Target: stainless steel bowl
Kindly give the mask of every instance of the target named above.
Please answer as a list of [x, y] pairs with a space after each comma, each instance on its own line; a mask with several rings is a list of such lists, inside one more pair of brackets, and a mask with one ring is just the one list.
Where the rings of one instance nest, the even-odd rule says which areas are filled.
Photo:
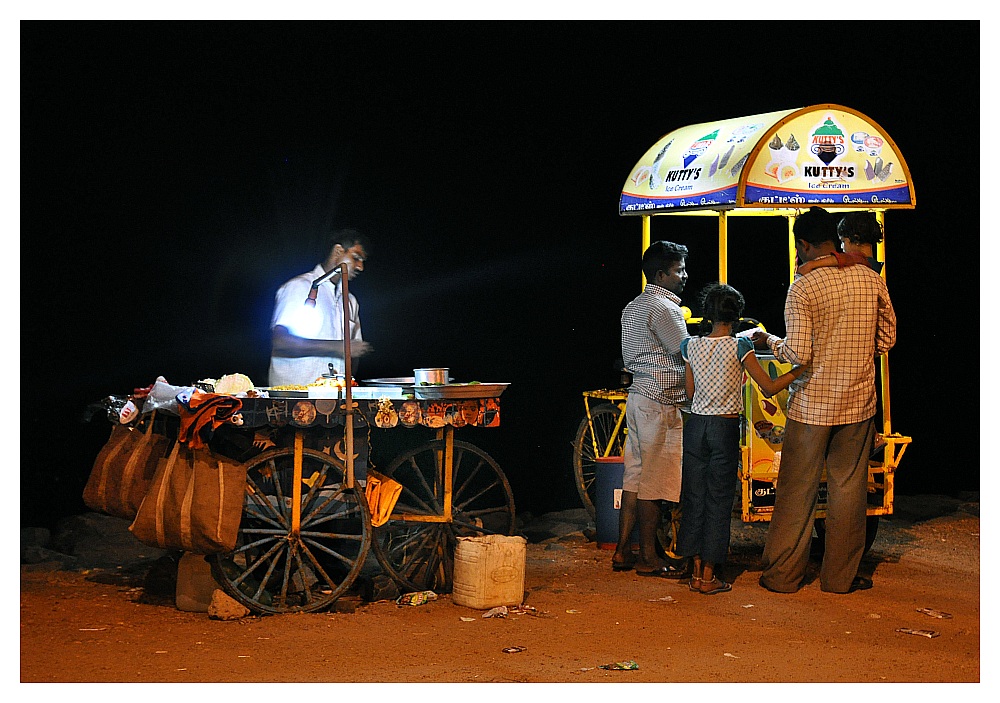
[[414, 385], [443, 385], [448, 383], [448, 368], [422, 368], [420, 369], [414, 369]]

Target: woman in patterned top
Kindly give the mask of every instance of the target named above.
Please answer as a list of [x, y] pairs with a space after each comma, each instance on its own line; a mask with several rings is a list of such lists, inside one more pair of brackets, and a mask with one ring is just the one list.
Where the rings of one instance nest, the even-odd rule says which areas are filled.
[[767, 398], [786, 388], [801, 372], [804, 367], [797, 367], [773, 380], [756, 358], [752, 341], [747, 337], [733, 337], [734, 327], [741, 317], [745, 303], [741, 293], [727, 284], [714, 283], [707, 286], [700, 295], [704, 320], [711, 320], [712, 329], [708, 336], [685, 339], [681, 345], [681, 354], [685, 362], [687, 394], [692, 399], [691, 412], [685, 423], [683, 440], [682, 509], [678, 546], [679, 554], [692, 558], [692, 574], [689, 584], [690, 590], [706, 594], [715, 594], [732, 590], [731, 584], [717, 578], [717, 569], [725, 561], [729, 548], [731, 512], [737, 481], [737, 471], [740, 458], [740, 415], [743, 410], [743, 371], [747, 371]]

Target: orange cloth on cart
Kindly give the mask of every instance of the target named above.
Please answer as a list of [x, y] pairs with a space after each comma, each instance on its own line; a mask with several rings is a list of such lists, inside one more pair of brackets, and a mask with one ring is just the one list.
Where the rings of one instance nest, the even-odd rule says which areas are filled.
[[366, 497], [371, 516], [371, 523], [373, 527], [379, 527], [386, 523], [389, 519], [402, 490], [402, 485], [394, 480], [376, 473], [369, 469], [365, 487]]
[[178, 408], [180, 419], [180, 427], [178, 440], [193, 449], [203, 448], [207, 445], [201, 435], [201, 430], [207, 426], [213, 431], [223, 424], [231, 420], [234, 415], [242, 408], [242, 401], [238, 398], [231, 396], [205, 392], [197, 389], [192, 393], [189, 402], [178, 402]]

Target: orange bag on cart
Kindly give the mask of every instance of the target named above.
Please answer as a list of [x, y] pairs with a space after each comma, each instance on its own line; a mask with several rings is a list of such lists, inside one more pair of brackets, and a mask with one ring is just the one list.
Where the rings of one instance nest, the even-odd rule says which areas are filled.
[[204, 448], [193, 449], [178, 440], [166, 458], [160, 461], [151, 485], [129, 530], [143, 543], [165, 549], [178, 549], [204, 555], [229, 552], [235, 548], [243, 508], [246, 485], [246, 470], [242, 464]]
[[113, 426], [109, 440], [98, 454], [83, 493], [84, 503], [93, 510], [124, 519], [134, 519], [143, 500], [152, 482], [158, 462], [165, 455], [169, 440], [164, 435], [152, 433], [155, 412], [143, 420], [146, 424], [144, 429], [118, 424]]

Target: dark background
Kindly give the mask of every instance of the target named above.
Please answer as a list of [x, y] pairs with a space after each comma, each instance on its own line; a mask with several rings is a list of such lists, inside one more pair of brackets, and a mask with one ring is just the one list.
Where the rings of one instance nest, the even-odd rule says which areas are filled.
[[[509, 475], [519, 512], [578, 508], [571, 465], [571, 442], [583, 411], [581, 390], [617, 386], [621, 308], [640, 291], [641, 219], [617, 215], [618, 197], [634, 163], [662, 135], [684, 125], [825, 103], [846, 105], [877, 121], [894, 140], [910, 168], [917, 208], [886, 213], [888, 283], [899, 319], [899, 340], [891, 356], [893, 429], [914, 437], [895, 478], [898, 493], [953, 493], [979, 489], [978, 424], [964, 409], [979, 408], [979, 383], [941, 384], [950, 367], [978, 368], [978, 343], [948, 352], [956, 330], [977, 330], [979, 199], [969, 189], [978, 174], [979, 22], [646, 22], [361, 22], [21, 22], [21, 525], [40, 526], [85, 510], [80, 494], [109, 428], [105, 419], [81, 420], [86, 404], [151, 383], [160, 374], [179, 386], [237, 371], [266, 386], [271, 304], [278, 285], [319, 262], [329, 226], [356, 225], [373, 239], [370, 261], [350, 290], [360, 299], [364, 333], [375, 349], [356, 369], [357, 378], [411, 375], [413, 367], [449, 366], [456, 380], [507, 381], [500, 429], [463, 429], [458, 435], [490, 451]], [[740, 218], [730, 222], [730, 281], [747, 297], [747, 313], [781, 335], [786, 274], [786, 224], [782, 218]], [[685, 303], [694, 308], [698, 289], [718, 276], [715, 218], [653, 217], [653, 239], [677, 240], [691, 248]]]

